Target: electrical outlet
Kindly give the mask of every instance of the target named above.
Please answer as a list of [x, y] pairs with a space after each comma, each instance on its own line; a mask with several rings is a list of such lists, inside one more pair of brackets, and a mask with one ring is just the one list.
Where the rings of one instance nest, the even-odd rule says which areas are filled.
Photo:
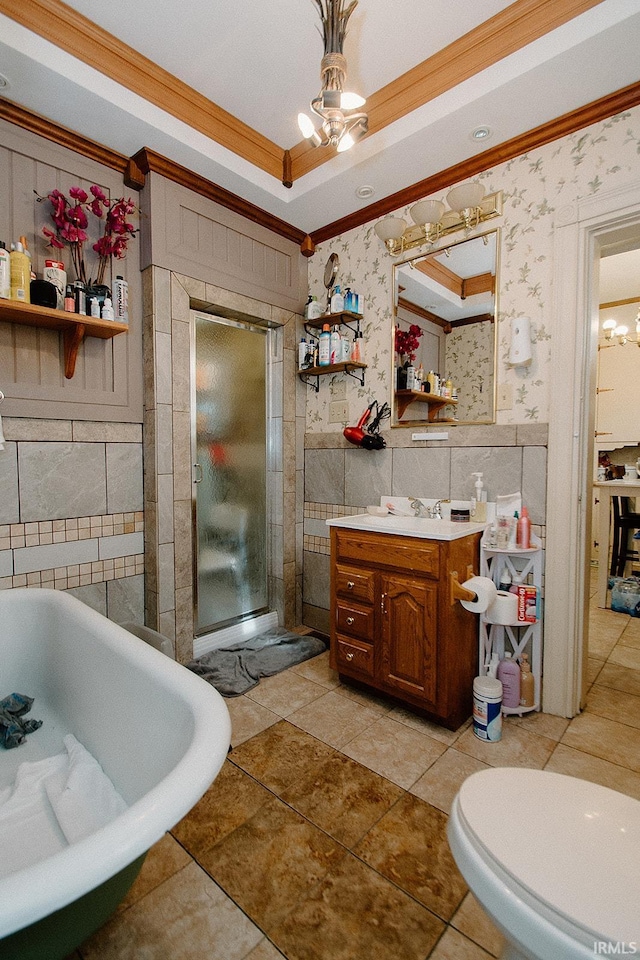
[[498, 386], [497, 407], [498, 410], [509, 410], [513, 408], [513, 385], [506, 383]]
[[329, 423], [339, 423], [346, 422], [349, 416], [348, 405], [345, 401], [332, 401], [329, 405]]

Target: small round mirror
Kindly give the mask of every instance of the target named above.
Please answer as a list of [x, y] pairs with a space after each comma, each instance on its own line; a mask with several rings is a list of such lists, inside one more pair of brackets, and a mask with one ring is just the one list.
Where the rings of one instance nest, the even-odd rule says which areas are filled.
[[332, 253], [329, 257], [325, 266], [324, 277], [324, 284], [328, 291], [331, 289], [338, 272], [339, 266], [339, 259], [337, 253]]

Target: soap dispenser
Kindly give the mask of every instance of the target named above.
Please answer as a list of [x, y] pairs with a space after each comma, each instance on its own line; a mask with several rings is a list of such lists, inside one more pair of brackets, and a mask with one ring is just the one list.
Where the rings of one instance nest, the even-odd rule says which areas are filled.
[[487, 519], [487, 514], [486, 491], [483, 491], [483, 485], [482, 481], [483, 473], [476, 472], [471, 475], [477, 478], [475, 484], [475, 496], [472, 500], [471, 515], [474, 521], [480, 523], [485, 523]]

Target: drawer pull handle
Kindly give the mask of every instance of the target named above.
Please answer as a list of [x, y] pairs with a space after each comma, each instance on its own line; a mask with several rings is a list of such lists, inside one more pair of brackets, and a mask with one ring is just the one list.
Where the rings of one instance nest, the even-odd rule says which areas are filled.
[[346, 660], [350, 662], [351, 661], [353, 660], [354, 656], [355, 655], [351, 652], [348, 652], [346, 655]]
[[351, 590], [354, 588], [355, 584], [353, 581], [347, 581], [347, 589]]
[[350, 616], [346, 618], [346, 622], [349, 626], [353, 625], [354, 621], [354, 618]]

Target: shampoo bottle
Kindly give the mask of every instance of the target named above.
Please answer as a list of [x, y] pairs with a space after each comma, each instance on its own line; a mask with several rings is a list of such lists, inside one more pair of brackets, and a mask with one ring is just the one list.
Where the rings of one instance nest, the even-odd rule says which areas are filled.
[[326, 366], [330, 365], [331, 339], [330, 324], [324, 324], [323, 327], [322, 332], [319, 337], [319, 343], [318, 366]]
[[10, 254], [10, 298], [16, 300], [26, 303], [30, 303], [30, 258], [25, 254], [22, 243], [18, 241], [12, 248]]
[[528, 655], [525, 653], [521, 655], [520, 668], [520, 698], [519, 705], [525, 707], [530, 707], [534, 706], [535, 698], [535, 682], [533, 674], [531, 672], [531, 667], [528, 659]]
[[516, 708], [520, 706], [520, 668], [518, 664], [512, 657], [512, 653], [505, 653], [504, 659], [500, 661], [497, 670], [497, 678], [502, 682], [503, 688], [503, 707]]
[[334, 326], [330, 334], [330, 364], [332, 365], [341, 362], [341, 340], [339, 331], [337, 326]]
[[530, 546], [530, 529], [531, 525], [527, 507], [523, 505], [521, 515], [518, 520], [517, 529], [517, 546], [523, 549], [528, 549]]

